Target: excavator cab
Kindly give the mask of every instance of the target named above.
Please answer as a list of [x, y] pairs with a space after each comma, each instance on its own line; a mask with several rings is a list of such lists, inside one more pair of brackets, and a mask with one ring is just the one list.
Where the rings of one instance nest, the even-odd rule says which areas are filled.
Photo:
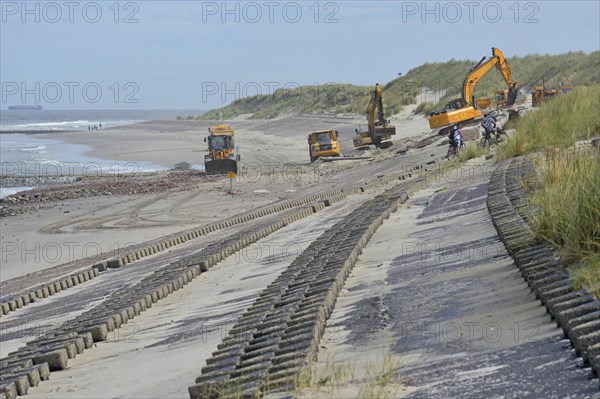
[[466, 105], [464, 100], [462, 98], [458, 98], [446, 104], [447, 105], [443, 108], [447, 111], [457, 110], [462, 108]]

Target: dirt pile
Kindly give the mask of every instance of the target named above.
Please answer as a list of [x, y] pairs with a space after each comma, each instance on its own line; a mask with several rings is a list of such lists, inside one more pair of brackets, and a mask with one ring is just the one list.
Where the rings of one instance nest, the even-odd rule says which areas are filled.
[[81, 178], [57, 185], [49, 185], [22, 192], [0, 199], [0, 217], [11, 216], [37, 209], [43, 205], [58, 201], [78, 198], [117, 195], [130, 195], [148, 193], [157, 193], [172, 190], [178, 190], [183, 191], [191, 189], [208, 182], [216, 181], [219, 177], [209, 177], [197, 171], [189, 171], [185, 172], [170, 172], [146, 175], [119, 175], [112, 177], [87, 177]]

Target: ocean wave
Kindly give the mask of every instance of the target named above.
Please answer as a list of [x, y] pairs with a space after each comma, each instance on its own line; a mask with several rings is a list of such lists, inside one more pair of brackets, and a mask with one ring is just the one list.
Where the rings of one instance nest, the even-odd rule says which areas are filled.
[[72, 121], [50, 122], [44, 122], [32, 123], [18, 124], [8, 125], [16, 128], [40, 127], [61, 126], [65, 126], [75, 124], [94, 124], [87, 120], [77, 120], [76, 121]]
[[103, 120], [99, 121], [81, 120], [75, 120], [71, 121], [52, 121], [6, 124], [0, 124], [0, 131], [23, 131], [52, 130], [86, 130], [90, 127], [102, 124], [102, 128], [108, 128], [122, 126], [142, 122], [142, 120]]
[[46, 146], [44, 145], [38, 145], [40, 146], [32, 147], [19, 148], [20, 151], [29, 152], [41, 152], [46, 149]]

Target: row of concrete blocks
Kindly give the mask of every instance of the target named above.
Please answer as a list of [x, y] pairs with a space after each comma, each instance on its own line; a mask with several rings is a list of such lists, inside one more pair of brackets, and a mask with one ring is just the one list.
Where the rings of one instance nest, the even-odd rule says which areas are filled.
[[[260, 294], [259, 298], [245, 313], [232, 328], [229, 334], [219, 346], [219, 351], [206, 363], [210, 365], [202, 369], [203, 379], [223, 374], [220, 369], [225, 360], [228, 365], [237, 363], [240, 358], [231, 358], [231, 346], [235, 349], [242, 340], [249, 334], [253, 334], [267, 323], [270, 327], [273, 322], [285, 325], [285, 321], [276, 320], [281, 316], [282, 310], [286, 310], [285, 316], [293, 311], [289, 306], [294, 305], [293, 301], [277, 308], [277, 312], [273, 312], [276, 302], [285, 301], [285, 296], [289, 294], [289, 290], [297, 291], [306, 287], [311, 274], [314, 275], [314, 271], [319, 265], [323, 265], [335, 251], [319, 253], [319, 263], [314, 257], [331, 239], [334, 233], [330, 228], [327, 234], [323, 235], [309, 245], [308, 249], [295, 259], [289, 267], [283, 272]], [[248, 350], [253, 350], [250, 342]], [[309, 251], [312, 255], [306, 256]]]
[[54, 294], [92, 279], [98, 276], [99, 272], [97, 269], [89, 269], [81, 272], [41, 286], [41, 287], [33, 291], [22, 293], [15, 297], [4, 302], [0, 303], [0, 315], [6, 315], [31, 303], [37, 302]]
[[[522, 218], [530, 208], [520, 206], [521, 202], [526, 196], [521, 178], [525, 175], [519, 172], [532, 169], [528, 165], [531, 161], [525, 158], [518, 158], [501, 163], [491, 176], [487, 203], [494, 224], [502, 241], [521, 272], [526, 282], [567, 337], [575, 349], [577, 355], [582, 357], [584, 363], [590, 365], [594, 375], [600, 375], [600, 301], [584, 290], [574, 291], [569, 275], [554, 255], [552, 247], [536, 242], [529, 226]], [[519, 207], [521, 214], [515, 209]]]
[[[317, 359], [318, 345], [323, 335], [327, 321], [330, 316], [340, 292], [357, 259], [376, 231], [390, 214], [397, 209], [398, 203], [394, 202], [387, 205], [387, 209], [376, 217], [368, 226], [364, 227], [354, 247], [348, 249], [342, 258], [336, 260], [337, 265], [329, 270], [325, 269], [323, 275], [325, 279], [329, 278], [330, 282], [319, 293], [320, 303], [315, 304], [315, 298], [307, 296], [298, 308], [304, 310], [296, 319], [296, 324], [291, 327], [292, 332], [284, 337], [280, 344], [280, 350], [274, 358], [267, 378], [268, 384], [264, 391], [286, 390], [293, 387], [293, 382], [307, 364]], [[309, 334], [302, 334], [303, 331], [309, 331]], [[325, 284], [316, 284], [320, 286]]]
[[118, 268], [141, 259], [164, 251], [174, 246], [221, 229], [248, 222], [264, 216], [296, 207], [309, 204], [324, 198], [323, 205], [318, 202], [312, 206], [313, 212], [317, 212], [327, 206], [346, 198], [347, 194], [363, 192], [367, 189], [378, 187], [396, 179], [403, 180], [407, 177], [403, 174], [397, 174], [374, 179], [373, 183], [361, 184], [341, 189], [332, 190], [310, 196], [301, 200], [292, 201], [240, 216], [221, 222], [213, 223], [201, 228], [194, 229], [149, 245], [135, 252], [119, 258], [115, 258], [94, 264], [91, 271], [87, 270], [77, 275], [49, 283], [34, 291], [18, 295], [0, 304], [0, 317], [23, 307], [30, 303], [35, 302], [92, 278], [80, 277], [86, 273], [96, 275], [111, 268]]
[[[188, 282], [188, 278], [184, 275], [171, 283], [163, 286], [143, 300], [124, 310], [108, 319], [105, 324], [94, 325], [88, 333], [89, 338], [85, 340], [86, 344], [76, 345], [77, 341], [83, 339], [79, 337], [68, 342], [66, 348], [60, 348], [61, 343], [57, 342], [52, 346], [48, 347], [48, 341], [42, 341], [45, 345], [46, 353], [38, 352], [38, 347], [34, 354], [32, 349], [26, 352], [21, 352], [19, 357], [20, 361], [24, 356], [37, 355], [33, 358], [36, 362], [34, 369], [37, 370], [39, 362], [44, 361], [43, 365], [49, 368], [47, 361], [52, 365], [52, 370], [59, 370], [65, 368], [68, 359], [83, 351], [83, 347], [89, 348], [94, 340], [99, 341], [105, 340], [109, 332], [119, 327], [129, 319], [134, 317], [157, 300], [161, 299], [175, 290], [180, 288]], [[23, 375], [12, 376], [15, 380], [5, 387], [5, 395], [13, 398], [15, 392], [22, 394], [26, 394], [29, 384], [34, 387], [39, 379], [34, 377], [34, 373], [30, 369], [27, 378]], [[315, 211], [314, 208], [300, 211], [283, 219], [278, 228], [308, 215]], [[257, 239], [271, 233], [275, 229], [267, 229], [258, 233]], [[208, 261], [210, 265], [222, 258], [218, 256]], [[85, 277], [80, 276], [73, 284], [86, 281]], [[97, 268], [94, 272], [95, 277], [104, 268]], [[325, 205], [317, 204], [321, 210]], [[194, 278], [190, 275], [189, 279]], [[228, 251], [227, 247], [224, 251]], [[32, 361], [27, 359], [24, 361]]]
[[0, 304], [0, 317], [18, 309], [32, 302], [38, 301], [63, 290], [88, 280], [93, 277], [80, 277], [86, 273], [95, 276], [111, 268], [118, 268], [141, 259], [164, 251], [170, 248], [201, 236], [207, 235], [212, 232], [239, 224], [244, 223], [278, 212], [309, 204], [324, 198], [326, 199], [311, 206], [314, 212], [321, 210], [325, 207], [346, 198], [347, 194], [361, 192], [368, 188], [378, 187], [395, 179], [405, 179], [404, 175], [387, 177], [379, 178], [372, 184], [352, 186], [348, 188], [332, 190], [310, 196], [301, 200], [292, 201], [240, 216], [221, 222], [213, 223], [201, 228], [194, 229], [149, 245], [133, 253], [120, 257], [96, 263], [88, 270], [73, 276], [46, 284], [35, 291], [21, 294]]
[[14, 399], [20, 395], [26, 395], [29, 389], [36, 386], [41, 382], [49, 378], [50, 371], [47, 363], [34, 364], [32, 360], [18, 360], [11, 362], [3, 362], [0, 366], [2, 370], [2, 377], [0, 380], [0, 399]]
[[[307, 318], [310, 319], [314, 318], [313, 316], [315, 313], [312, 309], [307, 309], [303, 311], [309, 313], [305, 313], [305, 317], [308, 316]], [[296, 320], [292, 319], [288, 324], [293, 327], [298, 325], [299, 324], [294, 322], [298, 320]], [[325, 253], [321, 253], [318, 258], [321, 259], [328, 256], [328, 252]], [[328, 305], [331, 309], [333, 306], [333, 300], [329, 299]], [[277, 366], [276, 366], [277, 370], [276, 371], [281, 373], [286, 372], [283, 370], [279, 368], [281, 367]], [[226, 354], [227, 349], [223, 346], [220, 346], [220, 351], [225, 351]], [[329, 236], [335, 233], [330, 230], [325, 236]], [[316, 328], [320, 328], [321, 327], [318, 327], [323, 325], [323, 323], [317, 323]], [[355, 251], [353, 253], [354, 256], [358, 256], [359, 252]], [[313, 249], [309, 247], [306, 252], [310, 251]], [[284, 358], [289, 357], [289, 354], [285, 354]], [[321, 240], [317, 240], [313, 243], [317, 243]], [[315, 299], [311, 297], [310, 300], [312, 301]], [[270, 290], [268, 289], [264, 291], [268, 292]], [[322, 314], [324, 314], [321, 312], [317, 312], [317, 313]], [[296, 332], [297, 328], [292, 331]], [[346, 239], [341, 241], [346, 242]], [[306, 328], [301, 329], [305, 331]], [[353, 226], [356, 223], [352, 223]], [[231, 331], [235, 331], [235, 327], [234, 326], [234, 330]], [[208, 363], [212, 363], [210, 361], [210, 359]], [[273, 377], [277, 377], [275, 374]], [[344, 256], [345, 260], [346, 256]], [[242, 324], [242, 328], [244, 327]], [[298, 283], [294, 284], [297, 285], [297, 284]], [[263, 295], [260, 296], [263, 297]], [[260, 310], [261, 309], [257, 310], [260, 311]], [[302, 315], [303, 314], [299, 315], [302, 316]], [[231, 341], [232, 340], [228, 341], [231, 342]], [[205, 377], [205, 375], [202, 376]], [[339, 284], [339, 279], [338, 282]], [[269, 295], [271, 294], [266, 294]], [[202, 381], [197, 381], [200, 382]]]
[[[357, 259], [375, 231], [397, 206], [400, 201], [406, 201], [406, 195], [399, 194], [395, 196], [378, 196], [331, 228], [309, 246], [274, 282], [270, 284], [236, 324], [207, 363], [195, 385], [189, 388], [190, 397], [201, 398], [242, 394], [247, 397], [261, 396], [264, 392], [285, 388], [303, 366], [315, 358], [319, 341], [338, 294]], [[373, 207], [368, 204], [384, 202], [386, 206]]]
[[[328, 232], [318, 239], [312, 242], [306, 250], [292, 262], [292, 264], [282, 273], [278, 277], [261, 295], [261, 297], [266, 293], [271, 295], [272, 290], [276, 290], [278, 288], [270, 288], [273, 286], [277, 286], [282, 280], [289, 284], [286, 276], [290, 271], [294, 274], [300, 274], [302, 269], [295, 270], [299, 263], [306, 264], [306, 259], [311, 260], [315, 259], [313, 254], [319, 251], [318, 247], [320, 246], [322, 241], [329, 242], [329, 241], [323, 239], [330, 239], [335, 233], [336, 239], [340, 232], [334, 232], [338, 228], [338, 224], [328, 230]], [[328, 253], [321, 253], [319, 256], [319, 260], [323, 261], [327, 260]], [[344, 240], [337, 240], [339, 241], [336, 245], [343, 247], [344, 245]], [[358, 212], [354, 213], [358, 215]]]
[[[93, 265], [91, 269], [69, 277], [46, 284], [34, 291], [21, 294], [0, 304], [0, 317], [29, 304], [38, 301], [63, 290], [88, 280], [111, 268], [118, 268], [146, 257], [152, 255], [162, 252], [174, 246], [181, 244], [198, 237], [236, 224], [248, 222], [257, 218], [264, 216], [290, 208], [299, 206], [306, 201], [302, 200], [273, 207], [219, 223], [214, 223], [207, 226], [183, 233], [179, 235], [147, 246], [135, 252], [122, 257], [100, 262]], [[313, 210], [315, 212], [323, 208], [316, 205]]]
[[324, 198], [325, 207], [333, 203], [338, 202], [346, 198], [348, 194], [360, 192], [373, 188], [381, 186], [397, 179], [404, 180], [406, 175], [402, 175], [395, 175], [374, 179], [374, 182], [361, 186], [352, 186], [349, 188], [331, 190], [324, 193], [316, 194], [300, 200], [290, 201], [280, 205], [273, 206], [241, 216], [237, 216], [225, 221], [213, 223], [204, 227], [185, 232], [172, 238], [151, 245], [121, 258], [98, 264], [93, 266], [94, 267], [106, 270], [106, 268], [119, 267], [170, 248], [197, 237], [206, 235], [212, 232], [236, 225], [249, 222], [256, 219], [289, 209], [307, 205]]
[[[90, 348], [94, 342], [106, 341], [110, 333], [122, 326], [158, 301], [175, 291], [182, 288], [203, 271], [230, 255], [234, 252], [261, 239], [285, 226], [312, 214], [312, 208], [308, 207], [292, 213], [280, 220], [248, 234], [229, 246], [219, 247], [219, 251], [205, 255], [206, 260], [204, 264], [188, 265], [181, 261], [171, 264], [147, 277], [121, 297], [108, 300], [70, 321], [48, 334], [28, 343], [25, 347], [9, 354], [8, 358], [1, 360], [0, 364], [11, 364], [22, 362], [30, 362], [36, 367], [45, 363], [49, 371], [62, 370], [67, 366], [67, 362], [85, 349]], [[4, 394], [11, 398], [14, 391], [21, 395], [26, 395], [28, 387], [24, 382], [24, 372], [10, 376], [15, 384], [5, 388]], [[6, 369], [2, 366], [3, 377]]]

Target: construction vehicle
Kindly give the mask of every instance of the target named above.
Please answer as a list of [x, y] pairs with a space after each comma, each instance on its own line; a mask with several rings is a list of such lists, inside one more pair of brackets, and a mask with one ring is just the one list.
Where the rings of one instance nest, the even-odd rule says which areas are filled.
[[534, 90], [532, 93], [532, 106], [537, 107], [547, 100], [557, 95], [558, 94], [562, 94], [567, 93], [572, 90], [573, 86], [571, 85], [562, 85], [555, 89], [546, 89], [543, 81], [541, 86], [534, 86]]
[[321, 157], [339, 157], [341, 154], [341, 150], [338, 138], [338, 132], [333, 130], [323, 130], [319, 131], [313, 132], [308, 135], [309, 154], [311, 163]]
[[[378, 148], [385, 148], [391, 146], [391, 136], [396, 134], [396, 130], [395, 126], [389, 124], [389, 121], [385, 119], [383, 105], [382, 90], [380, 84], [377, 83], [372, 95], [367, 111], [368, 129], [363, 131], [356, 130], [355, 128], [356, 134], [353, 139], [354, 147], [358, 148], [370, 145], [374, 145]], [[375, 112], [377, 111], [378, 120], [375, 122]]]
[[495, 99], [496, 107], [499, 108], [506, 106], [507, 106], [508, 92], [510, 92], [506, 89], [499, 89], [495, 94]]
[[229, 125], [216, 125], [208, 129], [210, 135], [203, 140], [208, 143], [208, 153], [205, 157], [205, 171], [207, 175], [225, 175], [229, 172], [237, 173], [238, 167], [239, 156], [234, 153], [234, 139], [233, 141], [234, 131]]
[[[501, 108], [514, 105], [515, 104], [508, 105], [507, 102], [509, 91], [508, 89], [500, 89], [496, 91], [494, 98], [495, 106], [497, 108]], [[492, 104], [492, 100], [489, 98], [477, 98], [475, 101], [476, 105], [475, 109], [483, 110], [489, 108]]]
[[474, 123], [483, 116], [481, 110], [475, 108], [477, 104], [473, 95], [475, 86], [482, 77], [494, 66], [501, 74], [508, 87], [506, 98], [504, 105], [512, 105], [515, 103], [518, 91], [517, 84], [512, 78], [510, 69], [501, 51], [496, 48], [492, 48], [492, 56], [486, 60], [487, 57], [483, 57], [467, 74], [463, 82], [462, 89], [462, 97], [451, 101], [441, 110], [430, 112], [429, 125], [431, 129], [442, 128], [439, 133], [442, 134], [447, 134], [452, 125], [458, 123]]
[[493, 101], [489, 98], [477, 98], [476, 101], [477, 109], [484, 109], [489, 108], [492, 102]]

